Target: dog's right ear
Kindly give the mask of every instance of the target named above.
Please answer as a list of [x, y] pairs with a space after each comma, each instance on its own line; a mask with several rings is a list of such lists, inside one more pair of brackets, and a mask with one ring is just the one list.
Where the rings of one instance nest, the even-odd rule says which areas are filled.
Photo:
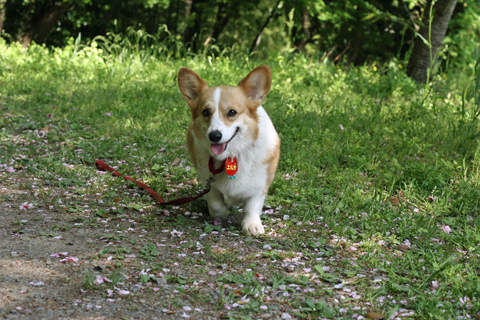
[[184, 67], [179, 70], [178, 77], [178, 84], [181, 91], [187, 103], [192, 110], [197, 106], [198, 99], [202, 90], [208, 88], [207, 83], [202, 79], [196, 73], [190, 69]]

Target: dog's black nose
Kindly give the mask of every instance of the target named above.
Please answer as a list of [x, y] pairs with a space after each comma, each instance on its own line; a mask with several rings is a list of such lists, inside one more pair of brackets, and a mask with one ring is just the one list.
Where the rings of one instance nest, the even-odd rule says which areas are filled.
[[222, 133], [218, 130], [214, 130], [209, 133], [209, 138], [211, 142], [215, 143], [219, 142], [222, 138]]

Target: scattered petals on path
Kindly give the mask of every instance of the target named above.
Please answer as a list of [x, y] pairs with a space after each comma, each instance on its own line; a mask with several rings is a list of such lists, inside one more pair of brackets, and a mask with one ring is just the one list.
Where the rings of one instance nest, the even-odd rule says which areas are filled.
[[75, 257], [67, 257], [61, 260], [59, 261], [62, 262], [78, 262], [79, 259]]
[[31, 203], [25, 202], [21, 204], [19, 208], [21, 210], [25, 210], [33, 208], [33, 204]]
[[30, 282], [29, 284], [36, 287], [45, 286], [45, 283], [41, 281], [37, 281], [39, 282]]

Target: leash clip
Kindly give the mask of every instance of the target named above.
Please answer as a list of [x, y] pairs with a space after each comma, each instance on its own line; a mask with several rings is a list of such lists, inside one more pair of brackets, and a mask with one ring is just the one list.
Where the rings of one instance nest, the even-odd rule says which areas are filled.
[[206, 180], [207, 182], [205, 188], [205, 190], [210, 190], [211, 188], [211, 183], [215, 182], [216, 181], [215, 176], [213, 173], [210, 173], [210, 175], [208, 179]]

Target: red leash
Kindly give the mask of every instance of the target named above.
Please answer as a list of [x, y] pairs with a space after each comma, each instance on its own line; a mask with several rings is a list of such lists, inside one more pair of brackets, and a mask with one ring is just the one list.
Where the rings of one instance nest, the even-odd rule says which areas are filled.
[[96, 160], [95, 164], [98, 170], [111, 172], [113, 176], [122, 177], [126, 180], [134, 182], [141, 188], [148, 191], [151, 196], [161, 205], [181, 205], [186, 203], [191, 202], [206, 194], [210, 191], [210, 184], [215, 181], [215, 174], [221, 173], [225, 168], [225, 160], [222, 164], [218, 169], [214, 169], [214, 161], [212, 157], [210, 157], [209, 162], [210, 177], [207, 180], [207, 185], [202, 191], [197, 194], [193, 196], [181, 198], [173, 200], [167, 202], [160, 197], [156, 192], [143, 183], [135, 180], [132, 178], [121, 174], [101, 160]]

